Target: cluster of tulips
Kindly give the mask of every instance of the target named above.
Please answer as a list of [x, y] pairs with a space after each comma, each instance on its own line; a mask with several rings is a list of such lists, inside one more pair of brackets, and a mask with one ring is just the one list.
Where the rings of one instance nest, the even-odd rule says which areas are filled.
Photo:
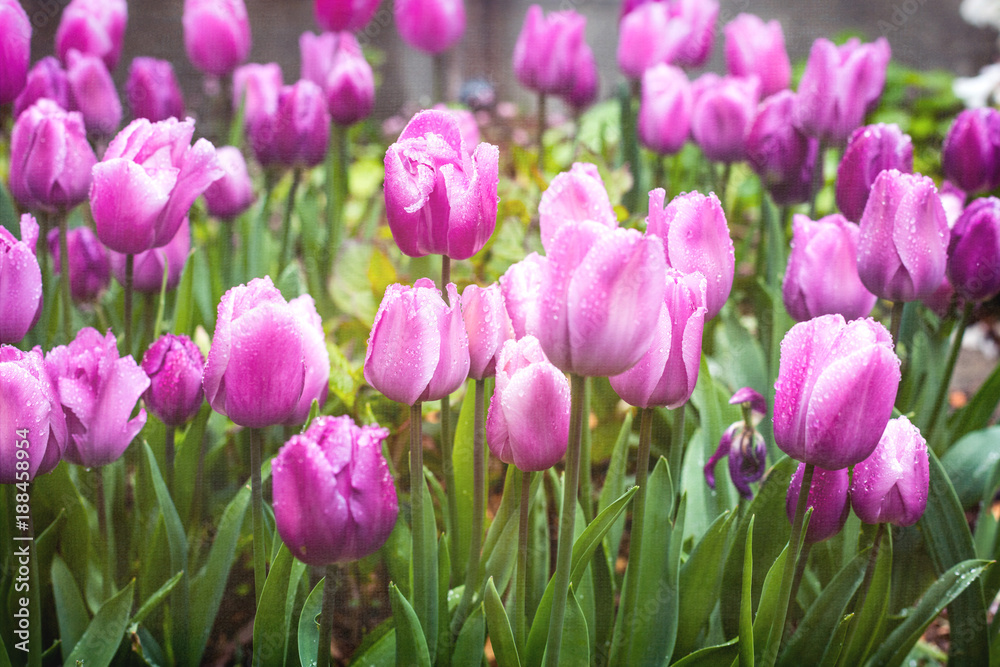
[[[348, 203], [360, 196], [349, 180], [359, 124], [373, 112], [377, 79], [360, 46], [379, 0], [315, 0], [315, 18], [324, 32], [300, 37], [301, 79], [287, 86], [278, 64], [245, 64], [252, 41], [243, 0], [186, 0], [183, 17], [186, 55], [216, 86], [230, 145], [215, 147], [190, 118], [170, 61], [135, 57], [125, 85], [129, 124], [110, 74], [120, 60], [127, 15], [125, 0], [72, 0], [62, 13], [53, 55], [28, 66], [32, 22], [16, 0], [0, 0], [0, 102], [12, 117], [4, 165], [4, 222], [0, 230], [0, 427], [1, 539], [13, 544], [13, 516], [26, 506], [31, 578], [23, 604], [5, 554], [0, 593], [12, 611], [0, 620], [0, 658], [44, 662], [199, 664], [232, 571], [247, 561], [253, 573], [252, 664], [330, 664], [341, 564], [385, 562], [391, 611], [353, 657], [358, 664], [481, 665], [488, 647], [498, 664], [900, 664], [947, 605], [955, 664], [986, 664], [999, 646], [986, 611], [1000, 584], [992, 569], [1000, 527], [987, 505], [972, 532], [963, 509], [992, 499], [1000, 483], [1000, 435], [987, 423], [998, 402], [996, 371], [965, 410], [947, 414], [947, 392], [963, 335], [982, 305], [1000, 292], [1000, 176], [1000, 111], [978, 108], [958, 113], [941, 146], [942, 185], [914, 170], [914, 142], [897, 124], [863, 124], [882, 96], [890, 55], [887, 41], [815, 42], [795, 92], [781, 25], [742, 13], [725, 26], [726, 75], [688, 76], [710, 58], [720, 12], [716, 0], [625, 1], [621, 7], [618, 64], [632, 87], [620, 100], [620, 153], [631, 189], [610, 188], [600, 154], [547, 174], [547, 96], [557, 96], [580, 117], [599, 97], [598, 71], [581, 13], [530, 8], [512, 53], [514, 76], [538, 95], [538, 159], [529, 169], [545, 186], [501, 271], [483, 269], [515, 217], [503, 215], [502, 193], [528, 198], [499, 147], [481, 140], [475, 114], [443, 106], [418, 112], [379, 157], [385, 172], [374, 213], [387, 223], [384, 295], [352, 340], [337, 271], [362, 226]], [[396, 25], [406, 43], [438, 60], [463, 36], [466, 19], [462, 0], [395, 0]], [[719, 186], [667, 196], [662, 160], [693, 145]], [[756, 239], [734, 239], [727, 216], [737, 176], [757, 181]], [[595, 494], [593, 421], [609, 413], [622, 421]], [[817, 219], [826, 156], [840, 153], [830, 212]], [[506, 467], [500, 504], [489, 509], [489, 450]], [[425, 275], [400, 284], [396, 272], [426, 270], [425, 256], [441, 256], [440, 284]], [[409, 437], [408, 474], [396, 472], [400, 435]], [[280, 223], [270, 220], [274, 197], [287, 200]], [[425, 449], [440, 455], [440, 469], [424, 464]], [[10, 621], [21, 606], [29, 611], [28, 626]]]

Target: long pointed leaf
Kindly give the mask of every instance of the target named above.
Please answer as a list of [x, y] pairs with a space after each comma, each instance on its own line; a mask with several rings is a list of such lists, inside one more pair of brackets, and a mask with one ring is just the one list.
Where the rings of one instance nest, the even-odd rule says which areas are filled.
[[510, 623], [492, 578], [487, 580], [484, 604], [491, 642], [497, 661], [498, 667], [520, 667], [521, 663], [518, 649], [515, 643]]
[[134, 580], [121, 591], [103, 604], [70, 654], [64, 664], [72, 667], [79, 661], [89, 667], [107, 667], [112, 661], [125, 634], [133, 601]]
[[405, 599], [394, 584], [390, 584], [390, 595], [395, 623], [396, 665], [413, 665], [419, 667], [430, 667], [431, 661], [423, 629], [417, 616], [409, 602]]

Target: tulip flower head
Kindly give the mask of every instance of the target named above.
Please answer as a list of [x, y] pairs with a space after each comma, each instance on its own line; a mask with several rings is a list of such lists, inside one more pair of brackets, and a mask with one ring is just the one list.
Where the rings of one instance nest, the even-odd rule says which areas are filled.
[[102, 60], [109, 71], [115, 69], [121, 54], [128, 15], [127, 0], [73, 0], [63, 9], [55, 37], [56, 52], [63, 63], [68, 62], [68, 53], [74, 49], [84, 54], [96, 56]]
[[[67, 230], [67, 247], [71, 298], [77, 303], [91, 304], [97, 301], [110, 284], [111, 270], [108, 251], [103, 246], [89, 227], [82, 226]], [[47, 245], [54, 262], [54, 273], [59, 276], [62, 271], [62, 262], [58, 229], [51, 229], [47, 236]]]
[[133, 116], [137, 118], [146, 118], [153, 122], [164, 120], [171, 117], [180, 118], [184, 112], [184, 100], [171, 63], [167, 60], [145, 57], [138, 57], [132, 60], [129, 70], [129, 77], [126, 83], [126, 97]]
[[291, 426], [302, 424], [307, 420], [313, 401], [317, 401], [320, 406], [324, 405], [328, 396], [330, 372], [330, 361], [326, 346], [325, 335], [322, 326], [322, 320], [316, 309], [315, 303], [310, 295], [304, 294], [291, 300], [288, 305], [298, 317], [303, 336], [305, 373], [302, 393], [296, 408], [284, 423]]
[[1000, 200], [994, 197], [976, 199], [970, 204], [958, 219], [951, 231], [947, 264], [947, 277], [953, 287], [962, 297], [971, 302], [983, 302], [1000, 293]]
[[723, 435], [716, 451], [705, 466], [703, 471], [708, 485], [713, 491], [716, 487], [714, 468], [717, 462], [723, 458], [728, 458], [730, 478], [742, 497], [749, 500], [754, 496], [749, 484], [760, 480], [764, 474], [766, 463], [766, 447], [762, 434], [755, 428], [761, 419], [767, 415], [767, 406], [764, 397], [750, 387], [745, 387], [736, 391], [728, 402], [732, 405], [741, 405], [743, 412], [743, 419], [730, 425]]
[[324, 160], [329, 140], [330, 117], [323, 93], [319, 86], [308, 80], [301, 80], [290, 86], [285, 86], [279, 91], [275, 107], [269, 112], [256, 113], [246, 126], [256, 158], [264, 166], [276, 165], [295, 168], [316, 166]]
[[394, 239], [404, 254], [415, 258], [433, 253], [459, 260], [471, 257], [483, 247], [493, 232], [496, 224], [499, 150], [495, 145], [481, 143], [470, 156], [465, 147], [458, 122], [452, 114], [444, 111], [426, 110], [415, 115], [403, 130], [397, 142], [390, 146], [385, 155], [385, 196], [388, 222]]
[[479, 380], [495, 375], [497, 358], [505, 341], [515, 338], [514, 329], [504, 303], [504, 298], [499, 284], [492, 284], [484, 289], [472, 283], [462, 291], [462, 311], [469, 342], [470, 360], [470, 377]]
[[38, 222], [29, 214], [23, 214], [20, 221], [21, 240], [16, 239], [5, 227], [0, 226], [0, 343], [18, 343], [35, 324], [41, 315], [42, 303], [42, 276], [35, 252], [39, 231]]
[[317, 22], [323, 30], [336, 32], [343, 31], [357, 31], [366, 26], [374, 15], [378, 7], [380, 0], [314, 0], [314, 14]]
[[273, 62], [265, 64], [251, 63], [237, 68], [233, 74], [233, 95], [232, 104], [234, 109], [244, 108], [245, 127], [248, 134], [251, 128], [264, 116], [275, 113], [278, 105], [278, 98], [283, 86], [283, 74], [279, 65]]
[[69, 86], [66, 73], [59, 61], [54, 56], [46, 56], [34, 64], [28, 73], [26, 83], [14, 102], [14, 119], [18, 118], [22, 113], [40, 99], [48, 98], [54, 101], [63, 109], [71, 109], [69, 98]]
[[641, 79], [646, 70], [658, 64], [670, 64], [675, 62], [685, 40], [690, 37], [692, 28], [686, 21], [673, 19], [668, 4], [664, 2], [646, 2], [624, 15], [619, 24], [619, 39], [617, 51], [617, 61], [620, 69], [629, 79]]
[[[188, 218], [185, 219], [172, 240], [164, 246], [144, 251], [135, 255], [133, 265], [133, 288], [136, 292], [148, 294], [160, 294], [161, 290], [172, 291], [178, 285], [191, 248], [191, 236]], [[108, 254], [112, 273], [120, 284], [124, 285], [126, 280], [126, 255], [110, 250]], [[163, 279], [166, 271], [166, 282], [164, 286]]]
[[205, 361], [200, 349], [185, 335], [165, 334], [155, 341], [144, 354], [141, 366], [150, 379], [150, 385], [143, 396], [146, 405], [154, 415], [169, 426], [183, 426], [196, 416], [204, 400], [202, 383]]
[[705, 65], [711, 55], [716, 31], [716, 23], [720, 9], [719, 1], [715, 0], [671, 0], [671, 14], [674, 23], [681, 23], [687, 26], [688, 34], [681, 44], [674, 62], [679, 66], [696, 68]]
[[71, 107], [82, 114], [86, 130], [110, 137], [120, 125], [123, 113], [120, 99], [109, 71], [101, 59], [96, 56], [80, 53], [74, 49], [69, 52], [66, 59], [68, 88]]
[[880, 171], [888, 169], [895, 169], [903, 173], [913, 173], [913, 151], [911, 138], [902, 132], [897, 125], [881, 123], [859, 128], [852, 133], [838, 168], [836, 191], [837, 206], [849, 220], [860, 221], [873, 184]]
[[589, 220], [596, 222], [609, 229], [618, 228], [618, 222], [602, 180], [595, 165], [588, 163], [575, 163], [569, 172], [562, 172], [554, 178], [542, 195], [539, 207], [539, 223], [543, 248], [549, 250], [555, 236], [561, 227], [571, 222]]
[[318, 566], [360, 559], [377, 551], [387, 540], [396, 522], [398, 507], [395, 486], [382, 453], [381, 444], [389, 434], [389, 430], [375, 425], [358, 427], [348, 416], [332, 417], [322, 416], [315, 419], [304, 433], [293, 436], [281, 449], [272, 464], [273, 489], [275, 521], [279, 535], [295, 557], [308, 564]]
[[941, 164], [945, 176], [963, 190], [972, 193], [992, 190], [1000, 185], [1000, 110], [988, 107], [964, 110], [956, 117], [946, 136], [942, 147]]
[[238, 65], [246, 60], [251, 46], [251, 32], [244, 0], [185, 0], [183, 16], [184, 38], [185, 49], [189, 59], [196, 68], [208, 75], [221, 76], [231, 73]]
[[538, 336], [538, 310], [541, 298], [541, 277], [546, 259], [533, 252], [522, 260], [511, 265], [499, 280], [505, 303], [517, 340], [527, 335]]
[[32, 26], [26, 13], [18, 0], [0, 0], [0, 53], [0, 71], [4, 72], [0, 84], [0, 104], [6, 104], [15, 100], [25, 87], [27, 73], [30, 62], [30, 45], [32, 33]]
[[[846, 522], [850, 507], [849, 472], [847, 468], [828, 470], [816, 467], [813, 474], [806, 507], [813, 510], [805, 536], [806, 543], [813, 544], [823, 541], [838, 534]], [[786, 513], [790, 521], [794, 520], [794, 514], [799, 498], [804, 473], [805, 463], [800, 463], [791, 479], [786, 501]]]
[[576, 78], [576, 68], [579, 58], [585, 58], [589, 49], [584, 40], [586, 17], [573, 10], [550, 13], [547, 17], [539, 5], [533, 5], [529, 8], [514, 48], [513, 65], [515, 76], [523, 86], [539, 93], [566, 96], [572, 92]]
[[225, 220], [232, 220], [250, 207], [256, 198], [246, 162], [241, 151], [233, 146], [224, 146], [217, 149], [218, 162], [224, 173], [221, 178], [212, 183], [204, 192], [205, 205], [210, 215]]
[[785, 45], [784, 35], [780, 22], [776, 20], [765, 22], [754, 14], [742, 13], [725, 26], [725, 58], [729, 74], [738, 77], [746, 77], [755, 76], [760, 80], [762, 97], [767, 97], [788, 88], [791, 77], [791, 68]]
[[746, 136], [756, 116], [760, 92], [760, 83], [756, 77], [745, 78], [731, 77], [711, 77], [708, 85], [702, 86], [694, 100], [691, 119], [691, 135], [711, 161], [734, 162], [747, 158]]
[[817, 140], [802, 133], [792, 122], [795, 105], [795, 94], [787, 89], [766, 98], [759, 106], [745, 139], [747, 159], [777, 205], [784, 205], [807, 202], [810, 198], [819, 145]]
[[638, 115], [637, 126], [638, 136], [644, 145], [662, 155], [677, 153], [684, 145], [690, 132], [693, 98], [691, 85], [684, 71], [676, 67], [661, 63], [646, 70], [642, 79], [642, 92]]
[[448, 50], [458, 42], [464, 34], [466, 26], [466, 15], [464, 0], [395, 0], [394, 6], [397, 29], [401, 38], [411, 47], [429, 54], [438, 54]]
[[[67, 426], [57, 389], [47, 374], [40, 346], [26, 352], [8, 345], [0, 345], [0, 421], [9, 432], [0, 441], [0, 484], [11, 484], [32, 480], [35, 476], [49, 472], [60, 462], [68, 436]], [[18, 455], [17, 450], [26, 449], [25, 455]]]
[[929, 485], [929, 462], [926, 443], [919, 430], [904, 415], [889, 421], [877, 447], [871, 455], [854, 467], [851, 486], [851, 503], [855, 512], [862, 521], [872, 524], [889, 523], [899, 526], [909, 526], [915, 524], [922, 516], [926, 507]]
[[302, 78], [312, 81], [323, 90], [330, 115], [337, 124], [348, 126], [369, 116], [374, 106], [375, 89], [373, 72], [364, 55], [356, 38], [350, 32], [327, 33], [317, 36], [310, 32], [304, 32], [300, 38], [300, 50], [302, 58]]
[[588, 44], [584, 43], [577, 52], [573, 64], [572, 83], [570, 91], [564, 97], [565, 101], [578, 113], [593, 104], [597, 100], [599, 89], [599, 73], [594, 55]]

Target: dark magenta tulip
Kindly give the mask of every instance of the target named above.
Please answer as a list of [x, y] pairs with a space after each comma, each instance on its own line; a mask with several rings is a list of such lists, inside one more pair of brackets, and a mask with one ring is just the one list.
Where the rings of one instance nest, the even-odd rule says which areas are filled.
[[889, 421], [877, 447], [871, 455], [854, 467], [851, 485], [851, 503], [855, 512], [862, 521], [872, 524], [889, 523], [899, 526], [909, 526], [915, 524], [922, 516], [926, 507], [929, 487], [929, 462], [926, 443], [918, 428], [909, 421], [905, 415]]
[[192, 420], [197, 414], [204, 400], [202, 383], [205, 361], [200, 349], [185, 335], [165, 334], [152, 343], [143, 356], [141, 366], [150, 379], [150, 385], [143, 396], [145, 403], [149, 410], [168, 426], [180, 427]]
[[[845, 524], [850, 510], [850, 486], [849, 472], [847, 468], [828, 470], [816, 467], [813, 474], [806, 507], [813, 509], [804, 540], [811, 544], [823, 541], [838, 534]], [[792, 477], [786, 498], [786, 513], [790, 521], [794, 520], [793, 516], [799, 499], [805, 464], [801, 462]]]
[[836, 204], [846, 218], [856, 222], [860, 220], [876, 177], [885, 169], [895, 169], [903, 173], [913, 173], [913, 150], [911, 138], [902, 132], [896, 124], [879, 124], [859, 128], [852, 133], [838, 168], [836, 187]]
[[146, 118], [153, 122], [165, 120], [171, 117], [182, 118], [185, 109], [183, 95], [175, 75], [173, 67], [169, 61], [147, 57], [138, 57], [132, 60], [129, 70], [129, 75], [126, 85], [126, 97], [134, 118]]
[[184, 41], [186, 53], [193, 65], [205, 74], [216, 76], [222, 76], [230, 73], [247, 58], [251, 47], [251, 31], [244, 0], [185, 0], [183, 15]]
[[1000, 292], [1000, 200], [994, 197], [975, 199], [960, 216], [951, 231], [947, 264], [947, 277], [954, 289], [965, 299], [972, 302], [986, 301]]
[[55, 37], [56, 52], [63, 63], [67, 62], [69, 52], [74, 49], [82, 53], [100, 58], [109, 71], [115, 69], [120, 58], [128, 16], [128, 8], [126, 0], [72, 0], [63, 10]]
[[[108, 252], [89, 227], [82, 226], [68, 230], [67, 241], [69, 260], [70, 291], [72, 299], [78, 303], [92, 304], [97, 301], [110, 284], [111, 276], [111, 269]], [[48, 249], [54, 260], [54, 274], [61, 275], [62, 263], [58, 229], [51, 229], [47, 237]]]

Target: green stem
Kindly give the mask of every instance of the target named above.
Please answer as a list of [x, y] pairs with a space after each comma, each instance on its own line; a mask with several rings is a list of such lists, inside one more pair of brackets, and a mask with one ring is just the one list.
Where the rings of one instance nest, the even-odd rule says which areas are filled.
[[317, 667], [329, 667], [331, 656], [330, 644], [331, 640], [335, 598], [334, 589], [334, 577], [336, 569], [335, 564], [327, 564], [325, 568], [325, 579], [322, 600], [322, 605], [319, 626], [319, 638], [316, 663]]
[[[453, 454], [454, 446], [451, 427], [451, 415], [450, 394], [441, 398], [441, 415], [440, 419], [441, 431], [441, 448], [443, 463], [443, 471], [447, 498], [449, 523], [448, 532], [454, 536], [454, 523], [457, 519], [458, 511]], [[442, 254], [441, 291], [444, 298], [449, 303], [447, 287], [451, 279], [451, 259]]]
[[131, 355], [133, 351], [132, 344], [132, 323], [133, 301], [134, 255], [128, 253], [126, 256], [125, 275], [124, 296], [124, 319], [125, 353]]
[[583, 424], [581, 442], [581, 457], [580, 462], [581, 472], [579, 498], [583, 511], [584, 518], [588, 524], [592, 521], [594, 515], [591, 470], [592, 432], [589, 426], [589, 417], [591, 413], [592, 395], [593, 391], [592, 378], [588, 377], [585, 382], [583, 413]]
[[791, 590], [803, 536], [803, 522], [808, 506], [809, 495], [815, 465], [806, 463], [804, 470], [790, 535], [777, 606], [777, 612], [770, 629], [763, 659], [763, 667], [772, 667], [775, 663], [784, 633], [785, 622], [791, 601]]
[[679, 407], [674, 414], [674, 418], [673, 427], [671, 432], [670, 449], [668, 453], [668, 463], [673, 482], [679, 493], [683, 461], [685, 438], [685, 404]]
[[326, 175], [327, 195], [326, 213], [327, 217], [327, 239], [324, 245], [322, 269], [324, 275], [329, 276], [332, 271], [332, 264], [337, 258], [343, 231], [343, 214], [349, 189], [349, 165], [347, 128], [335, 123], [331, 128], [331, 145], [327, 155]]
[[637, 133], [637, 110], [641, 94], [641, 80], [632, 80], [628, 91], [621, 100], [621, 110], [622, 140], [624, 144], [624, 158], [633, 177], [632, 186], [623, 198], [623, 203], [630, 213], [634, 213], [638, 211], [642, 203], [643, 192], [641, 153]]
[[168, 490], [173, 491], [175, 448], [175, 437], [176, 427], [170, 425], [166, 425], [165, 434], [165, 462], [166, 482]]
[[[66, 213], [61, 211], [58, 215], [60, 258], [60, 267], [62, 290], [62, 299], [63, 303], [62, 316], [63, 333], [67, 344], [72, 341], [72, 306], [70, 267], [68, 248], [68, 223]], [[44, 235], [41, 243], [47, 243]], [[46, 254], [43, 248], [42, 255]]]
[[898, 356], [899, 353], [899, 333], [901, 325], [905, 303], [898, 301], [893, 303], [891, 310], [890, 321], [890, 334]]
[[269, 171], [265, 176], [265, 190], [259, 213], [255, 216], [247, 216], [247, 232], [244, 237], [241, 249], [244, 253], [243, 262], [245, 269], [244, 282], [249, 282], [252, 278], [261, 277], [263, 273], [260, 269], [263, 252], [264, 235], [267, 234], [268, 220], [275, 179]]
[[113, 593], [114, 565], [116, 558], [113, 545], [109, 531], [110, 518], [105, 494], [104, 475], [106, 466], [95, 470], [95, 498], [97, 505], [99, 532], [105, 544], [106, 555], [104, 565], [103, 596], [104, 600], [110, 599]]
[[515, 641], [517, 646], [525, 646], [527, 637], [526, 601], [527, 581], [527, 562], [530, 508], [530, 472], [521, 470], [520, 477], [521, 487], [517, 560], [515, 577]]
[[421, 402], [417, 402], [410, 407], [410, 472], [411, 528], [411, 545], [413, 576], [412, 605], [426, 635], [429, 625], [430, 595], [437, 594], [425, 589], [427, 578], [427, 557], [424, 547], [424, 511], [423, 507], [424, 493]]
[[571, 374], [571, 412], [566, 459], [566, 467], [563, 488], [563, 500], [560, 516], [560, 528], [558, 540], [556, 568], [553, 577], [553, 593], [551, 614], [545, 654], [547, 667], [556, 667], [559, 663], [559, 658], [567, 597], [569, 591], [573, 541], [580, 470], [580, 450], [583, 425], [583, 402], [585, 390], [585, 378], [576, 374]]
[[252, 515], [253, 533], [253, 551], [255, 594], [255, 602], [258, 607], [266, 578], [266, 554], [263, 497], [261, 476], [263, 432], [259, 429], [253, 427], [250, 432]]
[[820, 142], [817, 151], [816, 164], [815, 164], [811, 189], [810, 210], [809, 217], [816, 220], [817, 208], [817, 201], [819, 193], [825, 183], [824, 172], [826, 147], [824, 143]]
[[[932, 409], [931, 416], [924, 432], [927, 438], [936, 445], [938, 441], [934, 437], [934, 431], [943, 410], [951, 380], [960, 350], [965, 330], [971, 322], [974, 304], [966, 303], [962, 317], [956, 329], [945, 368]], [[940, 453], [937, 447], [934, 447], [936, 453]]]
[[718, 198], [723, 208], [727, 208], [726, 199], [728, 184], [730, 179], [732, 166], [732, 162], [725, 162], [721, 169], [719, 184], [718, 188], [719, 190]]
[[295, 205], [296, 194], [301, 181], [302, 169], [297, 167], [293, 170], [292, 181], [287, 199], [283, 223], [281, 255], [281, 264], [282, 270], [291, 260], [291, 221], [292, 215]]
[[540, 173], [544, 170], [545, 158], [544, 134], [546, 129], [547, 119], [547, 95], [541, 91], [538, 95], [537, 114], [537, 149], [538, 157], [537, 166]]
[[860, 607], [865, 602], [877, 564], [880, 547], [886, 524], [880, 522], [872, 544], [864, 578], [856, 596], [855, 612], [850, 623], [845, 639], [842, 645], [842, 651], [836, 664], [840, 667], [843, 665], [858, 629], [858, 612]]

